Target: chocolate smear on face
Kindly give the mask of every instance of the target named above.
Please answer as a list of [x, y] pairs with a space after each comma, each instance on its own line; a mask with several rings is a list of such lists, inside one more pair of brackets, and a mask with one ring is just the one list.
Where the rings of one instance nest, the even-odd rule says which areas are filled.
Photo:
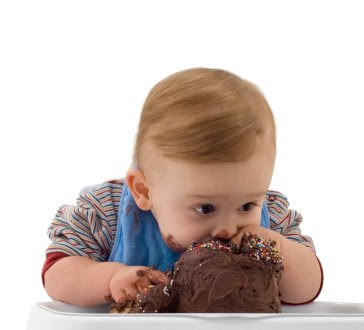
[[169, 234], [168, 234], [166, 238], [162, 233], [163, 239], [169, 248], [175, 251], [180, 252], [184, 252], [187, 250], [182, 245], [177, 242], [174, 241], [174, 239], [173, 235]]

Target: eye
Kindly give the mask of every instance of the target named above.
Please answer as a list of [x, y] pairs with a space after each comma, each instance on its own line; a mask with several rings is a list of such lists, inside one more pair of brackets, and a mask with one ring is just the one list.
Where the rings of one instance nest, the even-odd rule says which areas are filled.
[[[201, 213], [204, 215], [209, 215], [207, 214], [211, 213], [211, 209], [214, 209], [214, 206], [210, 204], [203, 204], [199, 206], [194, 210], [202, 209], [201, 210], [203, 211], [197, 213]], [[243, 205], [243, 209], [245, 212], [249, 212], [253, 207], [257, 205], [258, 204], [252, 203], [254, 202], [250, 202]]]
[[208, 214], [208, 212], [214, 207], [210, 204], [204, 204], [200, 206], [195, 209], [197, 210], [201, 208], [204, 215]]
[[249, 211], [255, 206], [253, 205], [257, 205], [255, 203], [251, 202], [244, 204], [243, 207], [244, 211], [248, 212]]

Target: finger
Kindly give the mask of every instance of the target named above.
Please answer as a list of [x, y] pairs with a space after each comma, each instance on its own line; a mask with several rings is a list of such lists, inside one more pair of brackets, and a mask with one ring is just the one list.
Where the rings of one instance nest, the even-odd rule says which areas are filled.
[[139, 292], [136, 286], [134, 285], [130, 285], [125, 288], [126, 296], [129, 301], [131, 301], [135, 300], [136, 297]]
[[160, 271], [153, 269], [149, 269], [148, 274], [149, 280], [150, 280], [152, 284], [165, 284], [169, 283], [170, 280], [168, 276], [164, 273]]
[[230, 241], [232, 243], [236, 245], [239, 245], [240, 240], [240, 236], [242, 235], [238, 234], [237, 235], [231, 238]]
[[144, 290], [144, 289], [150, 285], [152, 284], [147, 276], [147, 272], [144, 272], [144, 275], [140, 276], [136, 281], [135, 284], [139, 291], [140, 292]]
[[232, 237], [230, 241], [234, 244], [238, 246], [238, 248], [240, 247], [241, 243], [242, 236], [244, 235], [244, 232], [239, 232], [238, 234], [233, 237]]
[[126, 294], [125, 290], [124, 289], [120, 289], [113, 293], [112, 292], [112, 296], [116, 303], [121, 304], [126, 304], [127, 300], [128, 300]]
[[144, 269], [137, 269], [135, 275], [136, 273], [137, 279], [136, 277], [135, 283], [138, 289], [141, 288], [141, 290], [150, 285], [151, 283], [148, 275], [149, 267], [148, 267]]

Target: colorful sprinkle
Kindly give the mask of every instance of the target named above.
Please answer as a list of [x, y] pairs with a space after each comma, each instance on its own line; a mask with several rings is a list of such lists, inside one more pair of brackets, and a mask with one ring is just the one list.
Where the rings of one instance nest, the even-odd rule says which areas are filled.
[[274, 248], [276, 242], [269, 239], [268, 241], [263, 239], [260, 235], [255, 234], [253, 235], [244, 235], [242, 238], [240, 252], [241, 254], [245, 254], [249, 256], [254, 257], [258, 260], [262, 260], [268, 263], [275, 264], [282, 262], [283, 257], [278, 249]]
[[236, 248], [238, 247], [230, 242], [227, 244], [221, 244], [221, 242], [217, 240], [213, 241], [213, 240], [206, 243], [199, 243], [193, 242], [187, 249], [187, 251], [192, 251], [199, 255], [200, 255], [199, 249], [204, 248], [210, 250], [210, 251], [223, 250], [231, 252], [251, 256], [249, 257], [254, 257], [258, 260], [262, 260], [268, 264], [274, 264], [281, 263], [283, 259], [279, 250], [274, 248], [276, 242], [269, 239], [268, 241], [263, 239], [264, 238], [256, 234], [245, 233], [242, 238], [240, 250]]
[[[187, 251], [192, 251], [197, 250], [201, 248], [205, 248], [212, 251], [219, 250], [227, 250], [231, 252], [231, 248], [229, 246], [221, 244], [220, 242], [216, 240], [217, 241], [212, 241], [205, 243], [199, 243], [193, 242], [187, 249]], [[199, 255], [200, 253], [197, 251], [195, 252]]]

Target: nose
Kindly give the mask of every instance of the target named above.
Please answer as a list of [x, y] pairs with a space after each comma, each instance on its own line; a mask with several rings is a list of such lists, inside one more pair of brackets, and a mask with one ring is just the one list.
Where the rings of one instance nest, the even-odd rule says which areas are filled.
[[211, 236], [215, 238], [229, 240], [235, 235], [236, 235], [238, 231], [237, 227], [225, 228], [223, 228], [219, 227], [221, 228], [216, 228], [216, 230], [212, 232]]

